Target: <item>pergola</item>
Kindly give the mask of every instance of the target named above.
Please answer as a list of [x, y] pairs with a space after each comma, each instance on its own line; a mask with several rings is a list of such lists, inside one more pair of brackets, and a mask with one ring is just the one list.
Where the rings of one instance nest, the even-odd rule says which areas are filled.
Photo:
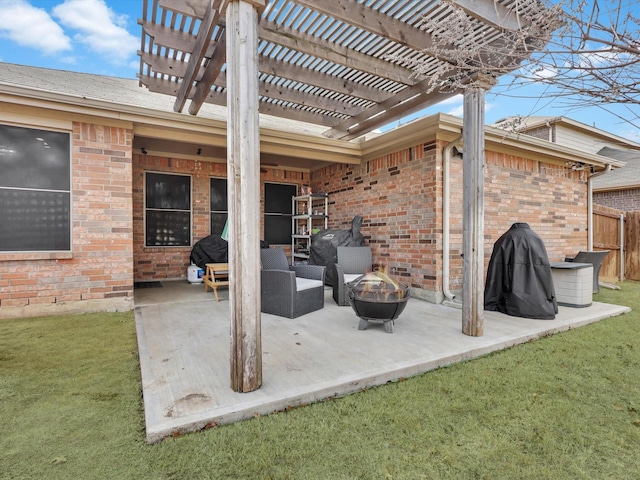
[[[424, 17], [437, 21], [452, 15], [452, 3], [463, 9], [471, 24], [464, 42], [504, 45], [510, 37], [506, 33], [527, 27], [527, 14], [542, 8], [538, 0], [253, 0], [144, 0], [139, 80], [150, 90], [176, 97], [174, 111], [181, 112], [188, 103], [189, 114], [197, 115], [204, 102], [227, 106], [227, 164], [230, 244], [229, 251], [231, 320], [231, 387], [236, 391], [251, 391], [261, 387], [262, 375], [260, 319], [259, 210], [259, 113], [325, 126], [325, 137], [350, 141], [384, 125], [460, 93], [464, 93], [464, 190], [463, 333], [479, 336], [483, 331], [483, 239], [484, 95], [496, 79], [470, 71], [464, 91], [431, 87], [430, 73], [443, 70], [459, 76], [459, 71], [442, 56], [428, 54], [435, 42], [430, 32], [419, 27]], [[408, 65], [421, 64], [421, 74], [416, 74]], [[505, 58], [494, 59], [504, 71]]]

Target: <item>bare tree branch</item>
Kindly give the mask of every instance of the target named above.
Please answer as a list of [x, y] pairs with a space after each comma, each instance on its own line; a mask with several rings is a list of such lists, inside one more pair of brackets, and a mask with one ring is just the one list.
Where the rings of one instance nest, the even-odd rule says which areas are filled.
[[484, 43], [472, 43], [469, 32], [478, 31], [478, 22], [453, 0], [442, 0], [447, 6], [447, 15], [436, 20], [424, 20], [420, 27], [434, 36], [433, 47], [425, 53], [454, 65], [459, 73], [445, 82], [445, 70], [449, 76], [451, 65], [412, 63], [409, 59], [395, 58], [417, 72], [431, 77], [429, 86], [432, 90], [455, 89], [463, 90], [470, 85], [464, 80], [475, 74], [498, 76], [510, 74], [511, 82], [505, 89], [534, 83], [552, 86], [554, 94], [567, 105], [576, 107], [597, 106], [607, 109], [614, 105], [628, 106], [624, 120], [635, 126], [640, 126], [640, 115], [634, 107], [640, 105], [640, 20], [634, 13], [635, 0], [615, 0], [602, 3], [598, 0], [520, 0], [513, 3], [513, 13], [517, 15], [519, 29], [504, 28], [499, 25]]

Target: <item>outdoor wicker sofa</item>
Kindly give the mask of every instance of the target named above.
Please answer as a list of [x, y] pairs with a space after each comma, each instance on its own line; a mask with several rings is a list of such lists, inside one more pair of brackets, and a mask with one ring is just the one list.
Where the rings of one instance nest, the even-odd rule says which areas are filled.
[[317, 265], [289, 265], [284, 249], [278, 248], [261, 249], [261, 312], [291, 318], [296, 318], [300, 316], [324, 308], [324, 279], [326, 267]]

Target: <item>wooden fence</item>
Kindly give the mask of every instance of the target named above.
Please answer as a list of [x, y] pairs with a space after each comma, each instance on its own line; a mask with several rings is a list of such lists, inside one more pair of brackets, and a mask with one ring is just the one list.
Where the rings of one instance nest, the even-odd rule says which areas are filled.
[[[620, 270], [621, 220], [620, 215], [594, 210], [593, 217], [593, 226], [594, 230], [593, 245], [593, 250], [609, 250], [610, 252], [603, 262], [599, 278], [606, 282], [614, 282], [620, 280], [621, 274]], [[624, 238], [624, 271], [621, 276], [625, 279], [640, 280], [640, 212], [625, 212], [622, 227]]]
[[620, 276], [620, 216], [615, 214], [594, 210], [593, 217], [593, 250], [609, 250], [610, 252], [604, 259], [600, 272], [599, 279], [607, 282], [614, 282], [619, 280]]

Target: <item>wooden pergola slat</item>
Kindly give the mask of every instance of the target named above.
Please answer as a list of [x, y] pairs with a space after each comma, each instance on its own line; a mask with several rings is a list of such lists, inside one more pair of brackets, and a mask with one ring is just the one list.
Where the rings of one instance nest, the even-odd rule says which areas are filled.
[[[429, 57], [423, 50], [433, 47], [432, 35], [416, 26], [422, 13], [439, 18], [447, 15], [450, 7], [435, 0], [384, 0], [373, 5], [357, 0], [270, 0], [259, 8], [258, 41], [274, 46], [280, 55], [260, 55], [259, 71], [273, 76], [273, 87], [263, 82], [259, 90], [264, 104], [259, 111], [322, 124], [328, 127], [326, 135], [332, 138], [352, 139], [420, 108], [419, 101], [423, 109], [449, 97], [451, 92], [425, 93], [425, 79], [386, 57], [387, 53], [402, 52], [407, 55], [444, 66], [446, 60]], [[156, 0], [153, 15], [149, 15], [147, 6], [142, 20], [143, 34], [152, 39], [146, 44], [173, 51], [173, 57], [159, 63], [151, 51], [141, 51], [141, 84], [150, 85], [152, 75], [173, 75], [180, 84], [175, 106], [181, 112], [187, 100], [191, 99], [190, 114], [197, 114], [202, 104], [213, 100], [208, 91], [215, 86], [224, 91], [227, 85], [224, 79], [225, 61], [224, 48], [216, 49], [216, 39], [206, 39], [216, 24], [220, 41], [224, 41], [225, 18], [221, 14], [228, 0]], [[457, 3], [483, 28], [469, 34], [478, 36], [478, 41], [501, 42], [501, 31], [519, 28], [526, 24], [526, 19], [510, 0], [458, 0]], [[284, 78], [311, 87], [319, 87], [324, 90], [321, 94], [311, 88], [296, 88], [296, 94], [282, 89], [276, 82]], [[314, 101], [301, 98], [308, 96], [335, 98], [341, 94], [368, 100], [370, 103], [344, 100], [332, 103], [319, 98]], [[361, 51], [360, 41], [378, 44], [375, 51]], [[323, 22], [332, 25], [327, 31], [312, 26]], [[285, 108], [273, 108], [289, 94]], [[310, 113], [309, 106], [325, 112], [320, 115]], [[319, 63], [332, 66], [322, 71], [316, 69]], [[196, 33], [192, 33], [195, 21], [201, 22]], [[524, 5], [529, 10], [536, 3], [532, 0]], [[396, 104], [392, 111], [385, 111], [388, 104]], [[294, 109], [302, 111], [299, 115], [291, 115]], [[300, 55], [308, 59], [301, 63]], [[153, 65], [162, 67], [154, 71]]]

